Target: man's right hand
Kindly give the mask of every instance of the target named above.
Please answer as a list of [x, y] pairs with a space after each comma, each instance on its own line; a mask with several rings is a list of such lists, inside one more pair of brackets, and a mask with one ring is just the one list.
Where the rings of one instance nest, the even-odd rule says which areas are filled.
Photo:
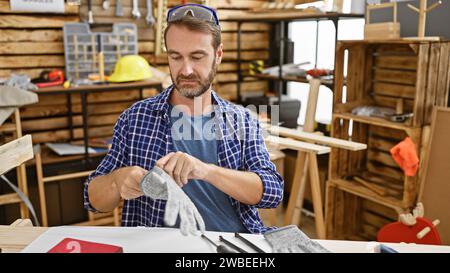
[[130, 167], [124, 167], [119, 169], [114, 172], [113, 180], [113, 184], [122, 198], [126, 200], [135, 199], [145, 194], [141, 191], [140, 184], [142, 179], [148, 171], [140, 167], [136, 166], [132, 166]]

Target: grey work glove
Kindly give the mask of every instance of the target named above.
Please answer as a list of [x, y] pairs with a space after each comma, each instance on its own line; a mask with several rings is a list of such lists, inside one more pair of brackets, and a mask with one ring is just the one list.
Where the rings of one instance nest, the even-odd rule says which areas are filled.
[[180, 217], [180, 229], [182, 234], [186, 235], [190, 234], [198, 236], [197, 223], [202, 234], [205, 230], [205, 225], [201, 215], [194, 204], [182, 189], [176, 183], [171, 176], [159, 167], [156, 166], [146, 174], [143, 178], [140, 185], [142, 190], [145, 195], [153, 199], [158, 199], [167, 200], [165, 211], [164, 220], [165, 224], [169, 226], [175, 225], [178, 214]]
[[274, 253], [330, 253], [330, 251], [326, 249], [316, 242], [312, 240], [300, 230], [297, 226], [293, 225], [289, 225], [265, 233], [264, 236], [271, 246]]
[[33, 91], [38, 89], [37, 86], [32, 83], [30, 77], [29, 77], [25, 74], [14, 74], [14, 73], [2, 83], [5, 85], [27, 90], [33, 90]]

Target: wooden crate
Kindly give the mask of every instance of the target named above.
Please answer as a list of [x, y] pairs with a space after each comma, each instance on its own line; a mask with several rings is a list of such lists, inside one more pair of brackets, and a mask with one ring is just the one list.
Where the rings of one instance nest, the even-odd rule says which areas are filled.
[[[390, 41], [340, 41], [337, 46], [336, 53], [335, 83], [334, 94], [334, 112], [351, 116], [351, 110], [358, 106], [367, 105], [395, 108], [399, 106], [406, 112], [412, 112], [414, 116], [402, 124], [418, 128], [431, 122], [431, 110], [434, 105], [445, 106], [447, 100], [449, 87], [449, 42]], [[348, 61], [347, 72], [344, 68], [345, 58], [348, 54]], [[380, 118], [369, 118], [376, 120]]]
[[[401, 141], [408, 135], [416, 145], [416, 150], [420, 156], [422, 147], [421, 136], [422, 128], [413, 128], [394, 124], [387, 126], [383, 124], [375, 124], [370, 120], [361, 119], [351, 120], [338, 114], [333, 114], [332, 137], [364, 143], [367, 143], [367, 150], [359, 151], [350, 151], [342, 149], [332, 149], [330, 154], [329, 171], [329, 180], [350, 192], [368, 199], [388, 207], [399, 209], [414, 207], [419, 189], [419, 171], [414, 177], [406, 176], [392, 157], [390, 153], [390, 149]], [[357, 176], [366, 181], [362, 183], [352, 176]]]
[[399, 213], [403, 212], [371, 201], [363, 197], [359, 196], [347, 191], [347, 189], [342, 187], [338, 184], [331, 182], [327, 184], [326, 193], [326, 198], [325, 217], [326, 223], [327, 239], [349, 240], [366, 241], [374, 241], [379, 230], [383, 226], [389, 223], [397, 221]]

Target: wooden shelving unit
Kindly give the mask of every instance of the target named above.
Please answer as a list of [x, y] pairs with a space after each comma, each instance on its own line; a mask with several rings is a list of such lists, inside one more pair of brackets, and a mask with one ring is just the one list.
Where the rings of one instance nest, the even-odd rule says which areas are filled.
[[[399, 213], [408, 211], [416, 205], [424, 168], [422, 161], [415, 176], [406, 176], [392, 157], [390, 152], [391, 148], [409, 136], [416, 145], [416, 151], [421, 161], [428, 144], [430, 116], [433, 106], [442, 106], [446, 104], [450, 85], [449, 66], [450, 42], [396, 41], [340, 41], [336, 49], [336, 58], [333, 114], [331, 136], [363, 143], [367, 143], [367, 150], [357, 152], [334, 149], [330, 152], [329, 173], [326, 194], [326, 222], [328, 239], [356, 239], [375, 240], [377, 231], [384, 225], [397, 219]], [[354, 108], [360, 106], [375, 106], [396, 109], [400, 105], [404, 113], [409, 112], [414, 116], [403, 122], [394, 122], [385, 118], [356, 115], [351, 112]], [[348, 63], [346, 83], [344, 92], [344, 57], [347, 53]]]

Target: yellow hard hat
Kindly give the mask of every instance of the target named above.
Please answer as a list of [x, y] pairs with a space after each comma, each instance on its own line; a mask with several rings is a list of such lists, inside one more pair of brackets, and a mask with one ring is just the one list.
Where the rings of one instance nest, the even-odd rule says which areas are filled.
[[122, 82], [137, 81], [151, 78], [153, 76], [150, 70], [150, 67], [147, 61], [142, 57], [138, 55], [128, 55], [120, 58], [117, 62], [115, 66], [114, 73], [109, 77], [108, 81], [113, 82]]

